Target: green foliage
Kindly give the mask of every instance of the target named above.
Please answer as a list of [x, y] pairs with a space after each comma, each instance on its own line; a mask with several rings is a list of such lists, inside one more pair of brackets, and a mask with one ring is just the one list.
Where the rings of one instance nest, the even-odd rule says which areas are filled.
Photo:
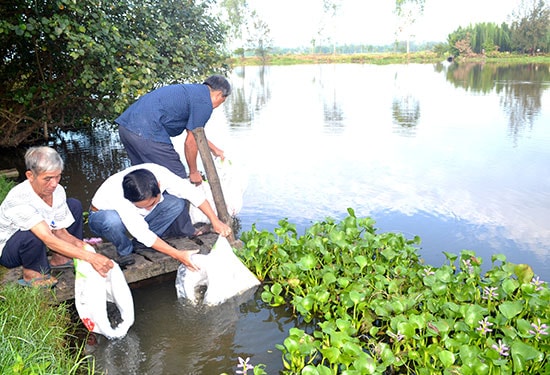
[[515, 18], [511, 26], [513, 47], [519, 51], [535, 54], [538, 50], [543, 51], [548, 51], [550, 38], [550, 28], [549, 24], [550, 14], [550, 8], [544, 0], [523, 0], [515, 13]]
[[199, 80], [216, 70], [223, 70], [225, 57], [222, 52], [225, 28], [209, 12], [210, 1], [145, 0], [137, 3], [121, 0], [102, 2], [91, 0], [54, 0], [39, 1], [18, 0], [10, 2], [1, 2], [0, 45], [3, 64], [0, 68], [3, 84], [0, 90], [0, 146], [15, 146], [49, 134], [53, 128], [64, 128], [89, 125], [92, 119], [103, 118], [112, 119], [137, 97], [159, 85], [181, 81]]
[[16, 184], [13, 180], [9, 179], [4, 176], [0, 175], [0, 203], [3, 201], [7, 194]]
[[70, 321], [70, 315], [65, 305], [53, 306], [49, 304], [49, 298], [45, 291], [37, 288], [23, 288], [14, 284], [6, 284], [0, 291], [0, 336], [2, 344], [0, 348], [0, 373], [7, 374], [37, 375], [42, 374], [94, 374], [94, 364], [90, 357], [83, 357], [82, 348], [71, 348], [69, 340], [71, 334], [66, 327], [74, 327]]
[[448, 44], [454, 56], [464, 55], [468, 53], [473, 54], [484, 54], [494, 52], [492, 51], [508, 52], [512, 51], [511, 42], [512, 34], [509, 26], [505, 23], [499, 25], [492, 23], [478, 23], [480, 24], [471, 25], [467, 27], [460, 27], [448, 35]]
[[461, 55], [488, 54], [495, 52], [511, 52], [516, 51], [533, 54], [540, 52], [548, 52], [550, 45], [550, 25], [548, 21], [550, 17], [550, 8], [544, 0], [523, 0], [511, 16], [513, 20], [511, 24], [503, 23], [499, 25], [492, 23], [481, 23], [464, 27], [460, 27], [447, 36], [449, 47], [455, 56]]
[[493, 255], [492, 266], [485, 274], [481, 270], [482, 260], [471, 251], [462, 251], [460, 255], [445, 253], [448, 263], [438, 268], [423, 264], [417, 252], [420, 238], [407, 239], [398, 233], [377, 233], [372, 218], [358, 218], [350, 208], [349, 216], [339, 222], [329, 219], [312, 225], [303, 236], [298, 236], [294, 225], [283, 219], [273, 233], [257, 231], [255, 227], [240, 236], [246, 245], [239, 253], [247, 265], [265, 283], [261, 299], [274, 306], [289, 305], [300, 320], [309, 325], [311, 333], [295, 327], [278, 347], [281, 351], [285, 374], [376, 374], [399, 373], [432, 374], [520, 374], [550, 373], [550, 291], [546, 283], [539, 280], [529, 266], [509, 263], [503, 255]]

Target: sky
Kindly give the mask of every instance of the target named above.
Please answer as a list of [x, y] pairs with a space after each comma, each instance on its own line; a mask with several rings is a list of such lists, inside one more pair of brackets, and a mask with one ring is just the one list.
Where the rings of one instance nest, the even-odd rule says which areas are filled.
[[[522, 0], [426, 0], [424, 15], [416, 20], [414, 41], [446, 41], [448, 35], [459, 27], [483, 22], [510, 23], [509, 17], [518, 7]], [[335, 18], [336, 27], [331, 27], [336, 44], [361, 44], [380, 45], [393, 43], [395, 39], [396, 21], [393, 12], [395, 0], [336, 0], [342, 4]], [[248, 0], [249, 7], [257, 11], [261, 18], [269, 25], [274, 47], [310, 47], [312, 39], [316, 34], [322, 19], [322, 0]]]

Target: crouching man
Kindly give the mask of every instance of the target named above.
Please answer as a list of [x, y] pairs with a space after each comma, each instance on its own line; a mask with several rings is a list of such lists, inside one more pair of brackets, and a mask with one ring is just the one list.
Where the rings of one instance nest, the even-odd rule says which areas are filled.
[[[109, 177], [98, 189], [91, 202], [89, 220], [89, 227], [95, 234], [104, 238], [115, 245], [117, 252], [117, 261], [122, 268], [135, 263], [133, 252], [137, 241], [146, 246], [175, 258], [191, 270], [198, 270], [191, 260], [191, 256], [199, 250], [185, 251], [174, 248], [160, 237], [184, 236], [178, 230], [174, 222], [184, 209], [186, 199], [201, 210], [209, 219], [215, 232], [225, 237], [231, 233], [230, 227], [219, 220], [201, 190], [187, 180], [176, 175], [163, 166], [151, 163], [146, 163], [130, 167]], [[128, 239], [127, 232], [136, 240]]]
[[[85, 243], [82, 239], [83, 231], [82, 204], [77, 200], [72, 198], [67, 199], [64, 188], [59, 184], [64, 166], [63, 160], [53, 148], [45, 147], [31, 147], [25, 154], [26, 180], [12, 188], [0, 206], [0, 264], [8, 268], [23, 267], [23, 277], [19, 281], [20, 285], [36, 287], [52, 287], [57, 283], [57, 279], [51, 275], [51, 268], [60, 268], [72, 265], [72, 257], [88, 261], [103, 278], [113, 266], [112, 260], [100, 254], [90, 252], [84, 249]], [[47, 250], [53, 250], [53, 255], [49, 262]]]

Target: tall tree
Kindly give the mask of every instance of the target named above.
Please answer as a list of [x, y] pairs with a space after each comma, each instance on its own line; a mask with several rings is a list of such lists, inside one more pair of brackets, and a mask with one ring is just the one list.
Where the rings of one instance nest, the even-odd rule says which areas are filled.
[[514, 20], [511, 27], [512, 33], [512, 42], [515, 49], [533, 54], [540, 50], [546, 50], [548, 46], [548, 42], [550, 14], [550, 9], [545, 0], [522, 0], [518, 8], [513, 15]]
[[395, 0], [395, 13], [398, 18], [398, 24], [396, 32], [397, 39], [403, 35], [406, 39], [406, 50], [408, 55], [410, 51], [410, 40], [413, 36], [412, 33], [413, 27], [416, 22], [418, 17], [422, 16], [424, 11], [425, 0]]
[[228, 36], [228, 41], [238, 44], [244, 54], [244, 44], [243, 37], [246, 31], [247, 24], [250, 17], [250, 12], [248, 4], [246, 0], [221, 0], [220, 6], [225, 10], [225, 13], [229, 27]]
[[254, 50], [256, 56], [259, 56], [264, 64], [266, 63], [269, 52], [272, 47], [272, 43], [271, 32], [268, 24], [258, 15], [256, 11], [251, 11], [251, 22], [248, 27], [248, 45], [250, 49]]
[[328, 39], [332, 41], [333, 53], [334, 55], [336, 52], [336, 45], [335, 38], [336, 28], [335, 19], [338, 12], [341, 7], [341, 0], [323, 0], [323, 15], [325, 20], [324, 23], [331, 24], [331, 35]]
[[93, 119], [112, 119], [137, 97], [158, 85], [179, 81], [197, 80], [216, 70], [223, 70], [225, 58], [220, 52], [223, 48], [225, 30], [217, 18], [210, 17], [209, 6], [212, 0], [143, 0], [139, 2], [116, 0], [105, 2], [94, 0], [15, 0], [0, 3], [0, 52], [3, 63], [0, 67], [0, 74], [3, 84], [0, 88], [0, 147], [15, 146], [49, 136], [53, 130], [89, 125]]

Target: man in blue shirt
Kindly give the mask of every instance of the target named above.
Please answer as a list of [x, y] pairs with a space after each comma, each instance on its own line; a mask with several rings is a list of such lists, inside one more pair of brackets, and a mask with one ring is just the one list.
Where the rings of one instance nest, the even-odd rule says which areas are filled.
[[[206, 79], [203, 84], [177, 84], [165, 86], [152, 91], [142, 96], [115, 120], [119, 127], [120, 138], [133, 165], [145, 163], [154, 163], [164, 166], [183, 179], [188, 177], [186, 169], [172, 143], [170, 138], [181, 134], [187, 129], [184, 152], [186, 161], [189, 168], [189, 178], [191, 182], [198, 185], [202, 182], [202, 177], [197, 168], [197, 161], [198, 149], [192, 130], [206, 125], [214, 109], [221, 105], [231, 93], [231, 85], [224, 76], [214, 75]], [[197, 234], [192, 224], [186, 207], [178, 220], [182, 232], [191, 236]], [[215, 156], [224, 157], [224, 152], [208, 140], [209, 148]]]

